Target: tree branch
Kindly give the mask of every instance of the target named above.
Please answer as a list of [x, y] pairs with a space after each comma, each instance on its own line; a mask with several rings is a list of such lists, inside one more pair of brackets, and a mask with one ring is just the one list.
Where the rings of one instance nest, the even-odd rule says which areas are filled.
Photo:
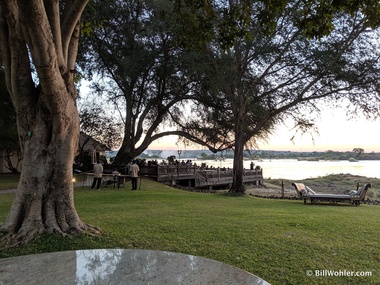
[[48, 18], [53, 36], [56, 51], [58, 58], [58, 64], [59, 66], [63, 66], [65, 65], [65, 61], [63, 57], [62, 42], [61, 30], [60, 21], [60, 14], [59, 1], [53, 0], [44, 0], [46, 14]]
[[233, 144], [228, 144], [224, 146], [222, 144], [219, 148], [214, 145], [208, 143], [196, 137], [191, 136], [190, 134], [184, 131], [181, 131], [177, 130], [175, 131], [170, 131], [164, 132], [154, 135], [148, 139], [147, 135], [144, 140], [136, 150], [136, 154], [140, 154], [141, 153], [148, 148], [149, 145], [154, 141], [159, 139], [160, 138], [171, 135], [176, 135], [180, 137], [184, 137], [189, 140], [195, 143], [206, 147], [211, 151], [214, 153], [225, 150], [233, 148]]
[[[62, 14], [62, 44], [63, 56], [66, 63], [72, 64], [73, 55], [75, 59], [76, 57], [77, 48], [73, 51], [69, 48], [72, 47], [72, 43], [71, 43], [73, 35], [75, 35], [75, 29], [78, 29], [78, 25], [82, 14], [89, 0], [67, 0], [65, 4], [65, 8]], [[69, 68], [73, 68], [70, 65]]]

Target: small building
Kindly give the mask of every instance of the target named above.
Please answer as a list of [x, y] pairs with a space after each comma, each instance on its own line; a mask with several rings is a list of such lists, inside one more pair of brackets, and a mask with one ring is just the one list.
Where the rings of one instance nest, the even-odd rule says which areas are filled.
[[[105, 156], [105, 151], [109, 150], [105, 145], [101, 143], [81, 131], [78, 145], [78, 149], [76, 154], [83, 153], [90, 153], [92, 156], [92, 163], [95, 163], [101, 156]], [[0, 173], [11, 173], [11, 171], [6, 167], [7, 163], [6, 161], [7, 157], [6, 149], [0, 148]], [[22, 161], [20, 161], [16, 151], [14, 151], [9, 157], [14, 167], [17, 167], [17, 170], [20, 172], [22, 168]]]
[[81, 131], [80, 134], [77, 154], [86, 153], [88, 153], [92, 155], [92, 163], [96, 163], [96, 162], [101, 156], [105, 156], [105, 152], [109, 150], [109, 148], [105, 145], [96, 140], [90, 136]]

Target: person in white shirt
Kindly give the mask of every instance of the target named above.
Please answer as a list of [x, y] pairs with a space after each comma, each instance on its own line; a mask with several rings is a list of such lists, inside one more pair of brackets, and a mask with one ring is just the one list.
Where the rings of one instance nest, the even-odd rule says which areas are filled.
[[102, 179], [103, 167], [100, 162], [99, 159], [96, 164], [95, 164], [93, 168], [94, 174], [93, 182], [91, 188], [92, 189], [94, 189], [95, 185], [97, 186], [97, 191], [101, 190], [100, 189], [101, 181]]
[[132, 185], [132, 190], [137, 190], [137, 181], [139, 174], [139, 170], [140, 172], [139, 166], [137, 165], [135, 160], [134, 160], [130, 168], [131, 179]]

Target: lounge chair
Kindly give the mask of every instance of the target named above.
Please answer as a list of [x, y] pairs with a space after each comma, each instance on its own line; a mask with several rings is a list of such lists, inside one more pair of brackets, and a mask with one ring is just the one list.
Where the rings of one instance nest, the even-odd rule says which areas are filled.
[[332, 203], [345, 202], [351, 203], [357, 206], [365, 199], [368, 189], [371, 188], [371, 184], [367, 184], [359, 188], [357, 191], [353, 190], [348, 193], [350, 194], [329, 194], [315, 193], [310, 187], [306, 186], [302, 183], [292, 183], [293, 187], [294, 186], [298, 196], [304, 200], [305, 205], [308, 198], [312, 204], [318, 201], [328, 201]]

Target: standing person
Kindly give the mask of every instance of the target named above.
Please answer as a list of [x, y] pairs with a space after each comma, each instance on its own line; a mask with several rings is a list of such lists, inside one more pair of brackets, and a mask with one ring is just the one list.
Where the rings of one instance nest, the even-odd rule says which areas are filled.
[[136, 160], [134, 160], [131, 166], [130, 170], [131, 174], [132, 190], [137, 190], [137, 181], [139, 173], [140, 170], [138, 165], [136, 164]]
[[102, 180], [103, 167], [100, 162], [99, 159], [96, 164], [95, 164], [93, 168], [94, 176], [93, 182], [91, 188], [92, 189], [94, 189], [95, 185], [97, 186], [97, 191], [100, 191], [101, 180]]

